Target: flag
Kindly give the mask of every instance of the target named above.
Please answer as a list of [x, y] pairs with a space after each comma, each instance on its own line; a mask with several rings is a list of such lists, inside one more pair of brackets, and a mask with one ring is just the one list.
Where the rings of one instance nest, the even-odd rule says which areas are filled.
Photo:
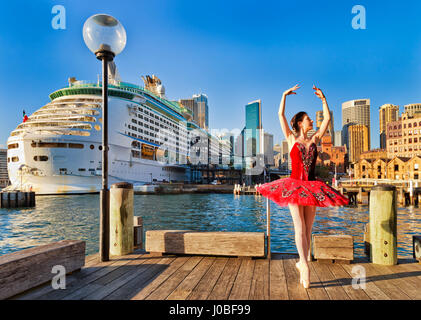
[[23, 111], [23, 122], [26, 122], [28, 120], [28, 116], [26, 114], [24, 110]]

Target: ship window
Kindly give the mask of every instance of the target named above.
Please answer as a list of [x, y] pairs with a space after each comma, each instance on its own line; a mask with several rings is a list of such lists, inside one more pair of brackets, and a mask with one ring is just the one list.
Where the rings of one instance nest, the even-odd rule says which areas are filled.
[[101, 149], [102, 151], [102, 145], [101, 145], [98, 147], [100, 151]]
[[91, 151], [92, 150], [94, 149], [94, 145], [91, 144], [90, 147]]
[[66, 148], [67, 146], [67, 144], [65, 143], [59, 143], [45, 142], [41, 142], [35, 143], [37, 142], [32, 142], [31, 146], [33, 147], [50, 148]]
[[7, 160], [7, 162], [10, 162], [10, 157], [8, 157]]
[[8, 145], [8, 149], [14, 149], [19, 147], [19, 144], [17, 143], [13, 143], [15, 144], [10, 144]]
[[34, 161], [48, 161], [48, 156], [34, 156]]
[[78, 171], [83, 172], [87, 170], [84, 168], [79, 168]]
[[83, 144], [69, 143], [69, 148], [79, 149], [83, 149], [84, 147], [84, 145]]

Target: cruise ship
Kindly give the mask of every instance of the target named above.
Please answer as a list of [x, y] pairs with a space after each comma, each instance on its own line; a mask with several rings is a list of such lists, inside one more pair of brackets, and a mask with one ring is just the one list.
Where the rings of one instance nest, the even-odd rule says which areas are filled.
[[[144, 86], [121, 82], [114, 66], [110, 70], [109, 89], [108, 126], [109, 138], [108, 169], [109, 184], [124, 181], [131, 182], [136, 186], [169, 182], [186, 182], [190, 164], [204, 164], [211, 158], [220, 158], [222, 152], [229, 153], [229, 147], [193, 122], [192, 111], [175, 101], [168, 100], [165, 96], [165, 89], [158, 77], [143, 76]], [[39, 194], [75, 194], [99, 192], [101, 188], [102, 128], [102, 82], [79, 81], [74, 78], [69, 78], [69, 85], [48, 95], [51, 101], [32, 114], [12, 131], [7, 142], [7, 153], [8, 171], [11, 183], [7, 190], [31, 190]]]

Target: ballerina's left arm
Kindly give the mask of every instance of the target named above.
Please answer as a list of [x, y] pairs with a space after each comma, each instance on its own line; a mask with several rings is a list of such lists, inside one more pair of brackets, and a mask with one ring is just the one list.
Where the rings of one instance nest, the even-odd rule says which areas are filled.
[[326, 131], [331, 120], [331, 117], [327, 102], [322, 90], [314, 86], [313, 87], [314, 91], [315, 89], [315, 94], [322, 100], [323, 106], [323, 119], [322, 123], [320, 127], [313, 136], [312, 138], [314, 138], [316, 144], [317, 144], [319, 140], [323, 137], [326, 132]]

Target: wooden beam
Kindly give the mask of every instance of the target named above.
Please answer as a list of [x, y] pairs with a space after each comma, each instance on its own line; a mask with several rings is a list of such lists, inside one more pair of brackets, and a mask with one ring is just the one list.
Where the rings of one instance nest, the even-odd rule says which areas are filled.
[[67, 275], [81, 268], [85, 263], [85, 241], [65, 240], [61, 241], [39, 246], [0, 256], [0, 299], [5, 299], [52, 280], [57, 274], [51, 272], [54, 266], [59, 265], [64, 267]]
[[178, 230], [151, 230], [146, 232], [145, 249], [149, 252], [157, 252], [179, 254], [194, 254], [213, 255], [230, 256], [253, 257], [265, 257], [265, 236], [263, 232], [206, 232]]

